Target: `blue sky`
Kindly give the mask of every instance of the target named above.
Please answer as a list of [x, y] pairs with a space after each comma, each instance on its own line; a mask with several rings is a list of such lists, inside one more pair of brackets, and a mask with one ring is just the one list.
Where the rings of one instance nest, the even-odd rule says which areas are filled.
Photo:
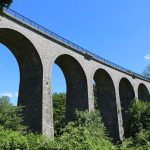
[[[109, 60], [126, 68], [134, 71], [138, 73], [142, 73], [146, 65], [150, 64], [150, 10], [149, 8], [150, 4], [150, 0], [81, 0], [54, 0], [56, 1], [48, 0], [14, 0], [14, 2], [10, 8], [34, 21], [40, 24], [64, 37], [89, 50]], [[16, 103], [17, 99], [17, 95], [19, 84], [19, 70], [18, 65], [14, 57], [8, 49], [2, 45], [0, 45], [0, 72], [1, 76], [0, 81], [0, 95], [8, 95], [13, 103]], [[59, 68], [54, 64], [53, 71], [53, 92], [61, 92], [65, 91], [65, 81], [63, 76]], [[63, 85], [60, 87], [59, 85]]]

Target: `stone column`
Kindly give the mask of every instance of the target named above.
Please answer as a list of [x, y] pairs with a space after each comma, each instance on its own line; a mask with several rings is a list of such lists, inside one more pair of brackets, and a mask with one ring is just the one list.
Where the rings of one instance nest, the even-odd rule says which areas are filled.
[[50, 71], [51, 70], [48, 64], [49, 64], [49, 63], [45, 61], [45, 63], [43, 65], [43, 90], [42, 107], [42, 132], [43, 134], [48, 136], [50, 137], [54, 137], [54, 133], [53, 116], [53, 109], [52, 92], [52, 75]]
[[88, 77], [87, 75], [87, 83], [88, 97], [88, 107], [89, 111], [93, 111], [94, 109], [94, 98], [93, 85], [93, 77]]
[[119, 91], [119, 83], [117, 82], [115, 82], [115, 87], [116, 97], [117, 111], [118, 122], [119, 134], [119, 140], [122, 141], [123, 141], [124, 131], [123, 124], [122, 113], [121, 108], [122, 110], [121, 105]]

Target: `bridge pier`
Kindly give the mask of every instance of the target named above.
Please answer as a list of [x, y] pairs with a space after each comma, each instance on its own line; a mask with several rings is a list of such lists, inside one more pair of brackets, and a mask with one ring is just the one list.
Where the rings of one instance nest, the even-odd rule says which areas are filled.
[[45, 60], [45, 62], [43, 64], [43, 89], [42, 106], [42, 132], [43, 134], [48, 136], [50, 137], [54, 137], [54, 133], [53, 116], [53, 108], [52, 91], [52, 74], [50, 70], [50, 68], [48, 64], [49, 64], [49, 62]]
[[116, 101], [117, 109], [118, 126], [119, 132], [118, 139], [116, 140], [123, 141], [124, 137], [124, 130], [123, 125], [122, 110], [120, 100], [119, 88], [119, 84], [117, 81], [115, 84]]

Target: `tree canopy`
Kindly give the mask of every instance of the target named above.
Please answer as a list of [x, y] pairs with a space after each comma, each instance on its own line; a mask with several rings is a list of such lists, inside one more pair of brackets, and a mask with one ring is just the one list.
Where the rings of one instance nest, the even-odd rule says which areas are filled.
[[147, 65], [143, 72], [143, 76], [144, 74], [145, 76], [150, 78], [150, 65]]
[[21, 106], [13, 106], [10, 102], [8, 97], [3, 97], [1, 98], [0, 99], [0, 126], [3, 126], [4, 129], [10, 129], [16, 131], [25, 131], [26, 129], [27, 128], [23, 125], [23, 121], [22, 108]]
[[1, 11], [5, 8], [9, 8], [9, 7], [13, 1], [14, 0], [0, 0], [0, 11]]

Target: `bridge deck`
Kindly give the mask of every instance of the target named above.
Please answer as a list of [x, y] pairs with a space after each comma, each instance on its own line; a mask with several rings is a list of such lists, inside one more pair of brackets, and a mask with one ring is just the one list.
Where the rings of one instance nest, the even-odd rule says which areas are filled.
[[40, 31], [44, 32], [44, 33], [49, 35], [51, 37], [57, 40], [74, 49], [81, 53], [89, 55], [90, 57], [102, 63], [107, 65], [120, 71], [131, 75], [133, 76], [147, 81], [150, 82], [150, 78], [147, 77], [140, 74], [136, 73], [132, 71], [122, 67], [103, 58], [93, 53], [88, 50], [87, 50], [68, 40], [53, 32], [48, 29], [47, 29], [44, 27], [27, 18], [16, 12], [10, 9], [6, 9], [3, 11], [7, 14], [11, 15], [16, 18], [19, 19], [19, 20], [24, 22]]

